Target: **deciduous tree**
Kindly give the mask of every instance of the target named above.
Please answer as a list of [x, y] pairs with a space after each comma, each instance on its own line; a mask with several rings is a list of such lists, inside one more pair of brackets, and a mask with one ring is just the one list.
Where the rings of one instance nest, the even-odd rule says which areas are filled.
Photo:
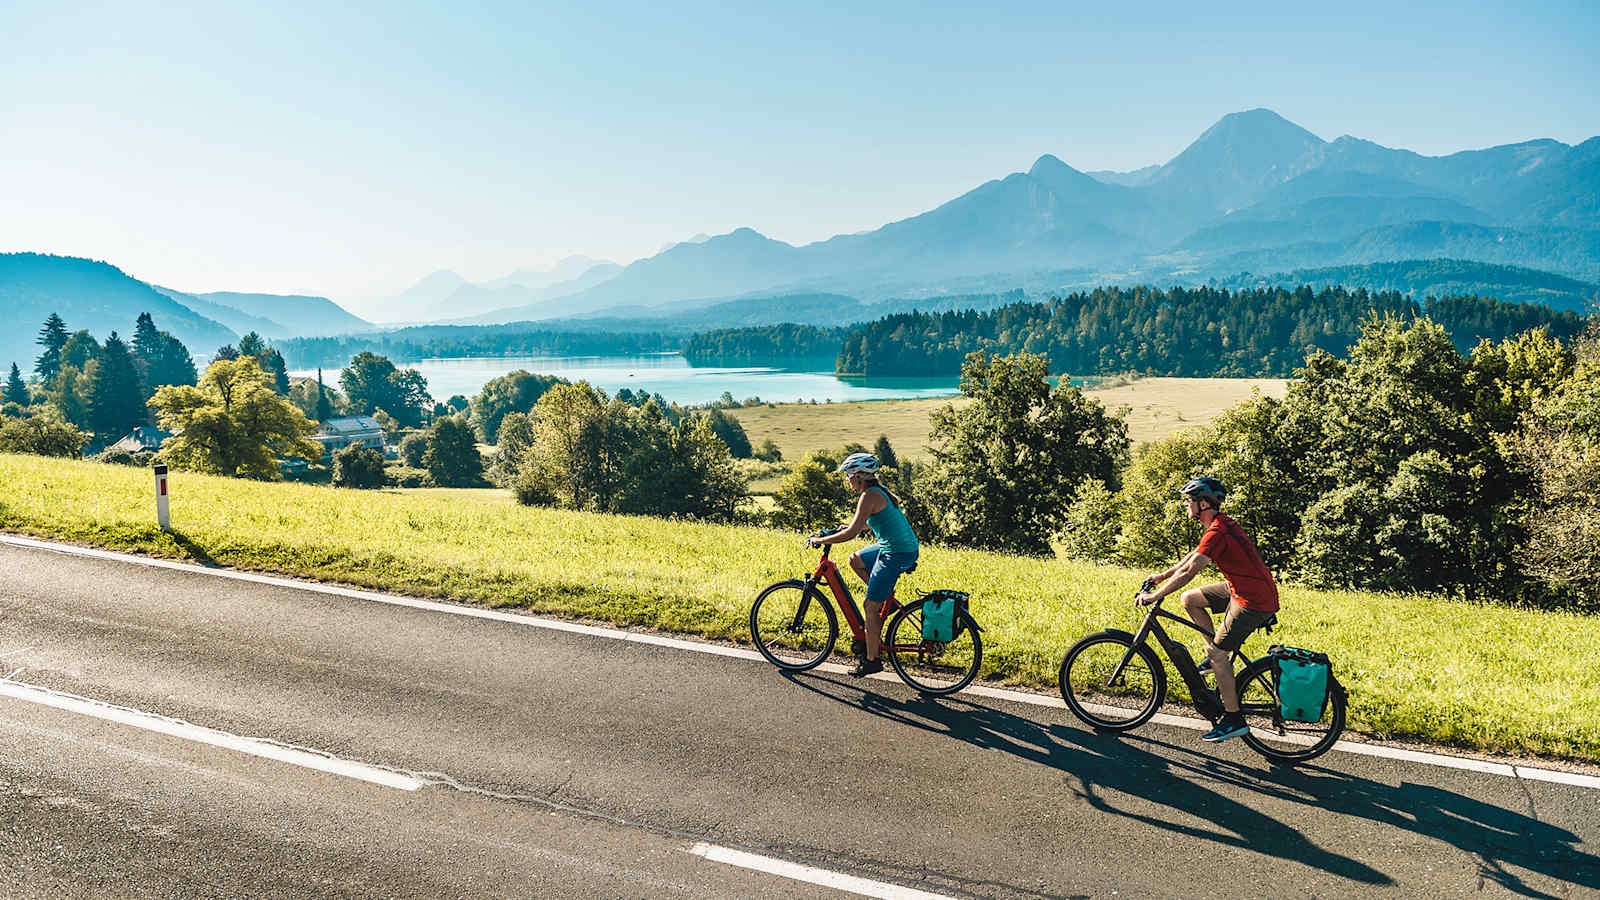
[[251, 357], [213, 361], [197, 386], [163, 386], [149, 402], [162, 428], [179, 433], [164, 443], [160, 456], [175, 467], [230, 476], [274, 480], [280, 477], [276, 457], [297, 457], [313, 461], [321, 457], [321, 447], [307, 438], [314, 428], [300, 411], [270, 389], [265, 374]]
[[932, 414], [934, 471], [927, 497], [946, 540], [962, 545], [1035, 555], [1048, 553], [1050, 537], [1058, 530], [1076, 487], [1087, 477], [1115, 485], [1128, 453], [1126, 423], [1066, 383], [1050, 388], [1044, 357], [1031, 354], [992, 358], [979, 351], [968, 356], [962, 370], [961, 391], [971, 402], [959, 408], [949, 404]]

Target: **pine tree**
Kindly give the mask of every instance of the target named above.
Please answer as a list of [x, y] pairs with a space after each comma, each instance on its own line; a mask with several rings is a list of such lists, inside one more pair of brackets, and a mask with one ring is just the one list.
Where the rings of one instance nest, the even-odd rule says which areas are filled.
[[260, 357], [267, 349], [265, 342], [257, 332], [251, 331], [242, 337], [239, 341], [237, 347], [239, 354], [243, 356], [249, 356]]
[[5, 386], [3, 396], [4, 402], [14, 402], [23, 406], [29, 405], [30, 397], [27, 387], [21, 376], [18, 365], [13, 361]]
[[146, 385], [152, 390], [163, 385], [196, 385], [198, 374], [192, 356], [184, 344], [177, 338], [166, 332], [160, 332], [163, 340], [162, 357], [162, 380]]
[[256, 355], [258, 360], [270, 378], [275, 392], [282, 396], [287, 396], [290, 384], [285, 362], [280, 352], [273, 348], [269, 348]]
[[144, 387], [133, 359], [125, 345], [113, 331], [104, 344], [102, 356], [90, 368], [89, 382], [85, 394], [89, 428], [101, 442], [114, 441], [130, 429], [147, 421]]
[[154, 380], [151, 376], [159, 367], [163, 353], [164, 343], [151, 315], [147, 312], [141, 312], [136, 321], [135, 335], [131, 343], [134, 352], [144, 371], [148, 383]]
[[64, 322], [56, 313], [52, 312], [43, 325], [36, 342], [44, 347], [44, 351], [38, 358], [35, 365], [35, 371], [41, 382], [47, 386], [51, 384], [59, 372], [61, 365], [61, 352], [67, 341], [68, 335]]
[[318, 372], [317, 387], [318, 391], [316, 409], [316, 417], [319, 422], [326, 422], [332, 415], [332, 408], [324, 387], [322, 370], [319, 366]]
[[888, 435], [880, 435], [875, 443], [873, 451], [881, 466], [892, 468], [899, 468], [899, 462], [887, 436]]

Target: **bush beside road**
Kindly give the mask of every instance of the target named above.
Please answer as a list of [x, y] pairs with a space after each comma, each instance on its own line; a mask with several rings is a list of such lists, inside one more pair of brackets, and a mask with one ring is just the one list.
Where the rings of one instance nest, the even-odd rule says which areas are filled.
[[[0, 455], [0, 475], [12, 489], [0, 504], [0, 529], [20, 534], [502, 608], [744, 642], [749, 602], [759, 587], [807, 571], [816, 560], [794, 534], [771, 530], [515, 506], [498, 491], [351, 492], [313, 485], [255, 482], [185, 473], [172, 474], [172, 535], [154, 524], [153, 480], [147, 470], [30, 456]], [[1600, 619], [1415, 596], [1313, 590], [1287, 585], [1283, 591], [1284, 625], [1269, 640], [1328, 651], [1351, 694], [1351, 727], [1371, 735], [1415, 738], [1477, 750], [1600, 762]], [[1131, 628], [1138, 617], [1128, 598], [1144, 573], [1118, 567], [930, 547], [908, 585], [919, 590], [956, 586], [973, 592], [973, 610], [986, 629], [985, 678], [1053, 692], [1060, 656], [1078, 637], [1107, 626]], [[1259, 655], [1267, 641], [1254, 637], [1246, 650]]]

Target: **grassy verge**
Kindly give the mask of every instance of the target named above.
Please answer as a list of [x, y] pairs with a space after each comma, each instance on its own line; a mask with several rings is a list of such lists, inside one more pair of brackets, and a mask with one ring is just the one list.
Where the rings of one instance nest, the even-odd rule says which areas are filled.
[[[776, 531], [522, 508], [497, 491], [351, 491], [311, 485], [254, 483], [174, 472], [171, 503], [174, 535], [154, 527], [151, 477], [146, 470], [0, 454], [0, 479], [12, 487], [0, 502], [0, 529], [173, 558], [205, 558], [227, 566], [295, 575], [413, 594], [744, 642], [749, 601], [762, 585], [803, 572], [816, 561], [794, 535]], [[1487, 750], [1600, 762], [1600, 619], [1398, 596], [1288, 588], [1284, 589], [1284, 626], [1272, 639], [1330, 652], [1352, 695], [1352, 728]], [[985, 676], [1021, 686], [1052, 689], [1062, 654], [1078, 637], [1106, 626], [1132, 628], [1137, 615], [1127, 600], [1141, 573], [1082, 563], [1009, 557], [974, 551], [927, 548], [913, 588], [961, 587], [973, 592], [973, 609], [986, 629]], [[1247, 649], [1258, 653], [1265, 642], [1254, 638]]]

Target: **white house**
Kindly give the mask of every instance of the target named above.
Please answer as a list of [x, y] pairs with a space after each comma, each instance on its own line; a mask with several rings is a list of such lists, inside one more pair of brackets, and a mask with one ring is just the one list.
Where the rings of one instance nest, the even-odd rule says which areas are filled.
[[356, 444], [382, 452], [386, 451], [384, 433], [378, 422], [369, 415], [331, 419], [322, 422], [317, 432], [310, 438], [323, 446], [325, 453], [330, 454], [351, 444]]

